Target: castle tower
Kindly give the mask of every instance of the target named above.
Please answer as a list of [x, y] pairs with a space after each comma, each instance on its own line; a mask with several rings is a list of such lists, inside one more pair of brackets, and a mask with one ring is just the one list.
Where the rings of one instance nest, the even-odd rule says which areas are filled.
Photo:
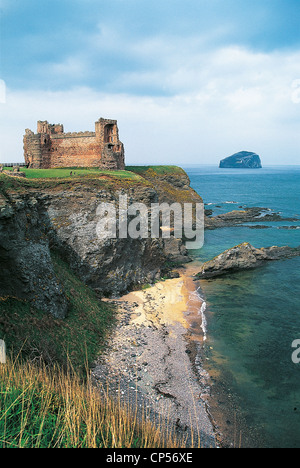
[[124, 157], [124, 147], [123, 143], [119, 139], [119, 133], [117, 124], [117, 120], [112, 120], [100, 118], [95, 124], [96, 138], [99, 143], [101, 155], [101, 166], [103, 169], [112, 170], [123, 169], [125, 168]]

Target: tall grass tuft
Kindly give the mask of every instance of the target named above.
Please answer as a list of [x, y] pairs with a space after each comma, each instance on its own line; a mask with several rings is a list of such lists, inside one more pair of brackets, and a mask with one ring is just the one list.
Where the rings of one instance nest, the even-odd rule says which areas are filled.
[[17, 360], [8, 359], [7, 364], [0, 366], [0, 448], [161, 448], [165, 447], [174, 448], [182, 446], [171, 431], [166, 430], [164, 426], [155, 427], [148, 421], [146, 416], [141, 420], [137, 418], [135, 410], [118, 401], [114, 401], [107, 395], [103, 397], [97, 389], [92, 384], [89, 378], [84, 383], [72, 372], [63, 372], [60, 367], [49, 368], [44, 364], [34, 364]]

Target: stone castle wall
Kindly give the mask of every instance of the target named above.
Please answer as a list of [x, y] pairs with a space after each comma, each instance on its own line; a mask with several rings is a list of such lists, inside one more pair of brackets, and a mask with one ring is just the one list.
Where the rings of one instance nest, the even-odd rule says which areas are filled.
[[125, 165], [124, 158], [124, 147], [122, 142], [120, 142], [117, 121], [103, 119], [99, 119], [95, 125], [95, 132], [86, 132], [64, 133], [62, 124], [54, 125], [39, 121], [37, 128], [37, 135], [30, 130], [26, 130], [24, 138], [24, 155], [26, 164], [32, 168], [42, 168], [46, 169], [64, 167], [95, 167], [113, 170], [124, 169]]

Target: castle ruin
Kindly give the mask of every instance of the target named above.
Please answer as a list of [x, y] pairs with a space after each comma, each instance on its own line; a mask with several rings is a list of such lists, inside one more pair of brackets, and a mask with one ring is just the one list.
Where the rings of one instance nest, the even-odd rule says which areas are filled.
[[27, 128], [24, 137], [24, 156], [27, 167], [37, 169], [43, 169], [69, 167], [95, 167], [108, 170], [124, 170], [125, 166], [124, 155], [124, 145], [119, 139], [119, 133], [116, 119], [112, 120], [100, 118], [95, 124], [95, 132], [64, 133], [63, 125], [59, 124], [50, 124], [46, 121], [38, 121], [36, 134]]

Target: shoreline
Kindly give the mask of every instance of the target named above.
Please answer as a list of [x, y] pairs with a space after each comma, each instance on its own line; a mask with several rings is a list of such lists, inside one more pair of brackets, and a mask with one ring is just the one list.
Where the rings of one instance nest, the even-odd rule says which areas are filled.
[[[232, 388], [232, 377], [228, 371], [226, 372], [222, 364], [218, 365], [218, 357], [214, 353], [214, 345], [210, 335], [208, 335], [208, 342], [206, 348], [200, 348], [200, 353], [203, 366], [210, 378], [209, 410], [212, 414], [213, 418], [217, 425], [217, 429], [221, 435], [221, 441], [222, 448], [264, 448], [265, 444], [263, 437], [259, 430], [254, 427], [250, 429], [246, 419], [245, 415], [241, 409], [242, 405], [241, 399]], [[206, 302], [206, 292], [205, 283], [213, 281], [213, 280], [199, 280], [201, 291]], [[209, 303], [207, 303], [206, 314], [207, 319], [212, 313]]]
[[199, 349], [203, 344], [203, 333], [199, 311], [203, 302], [197, 292], [197, 287], [192, 276], [196, 267], [194, 263], [179, 269], [180, 277], [159, 282], [149, 288], [132, 292], [118, 299], [106, 301], [115, 303], [118, 307], [116, 328], [106, 351], [97, 361], [92, 371], [92, 378], [103, 393], [109, 387], [109, 395], [136, 407], [142, 418], [144, 410], [159, 425], [162, 421], [169, 431], [173, 432], [181, 440], [185, 440], [187, 447], [219, 447], [222, 443], [221, 436], [209, 411], [210, 377], [202, 364]]

